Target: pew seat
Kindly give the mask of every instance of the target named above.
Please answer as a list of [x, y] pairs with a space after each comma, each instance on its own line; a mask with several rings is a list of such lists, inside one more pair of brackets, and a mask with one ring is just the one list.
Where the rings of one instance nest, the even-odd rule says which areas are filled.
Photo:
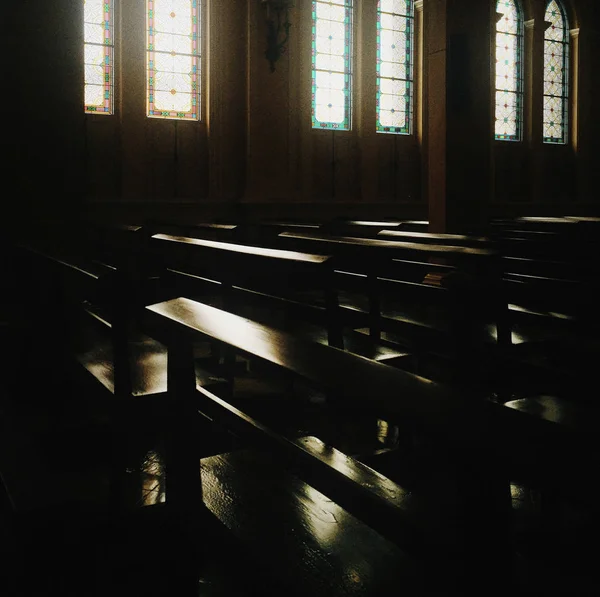
[[589, 406], [583, 407], [558, 396], [548, 395], [532, 395], [505, 402], [505, 406], [550, 423], [566, 427], [583, 434], [596, 433], [598, 426], [598, 420]]
[[[425, 577], [423, 564], [383, 537], [315, 488], [281, 466], [271, 453], [245, 449], [201, 459], [201, 471], [204, 505], [258, 561], [258, 565], [280, 584], [285, 595], [310, 595], [326, 597], [340, 595], [385, 595], [395, 586], [420, 595], [433, 579]], [[347, 459], [343, 454], [312, 437], [302, 439], [305, 446], [321, 452], [332, 461], [337, 457], [351, 469], [357, 483], [368, 484], [381, 484], [381, 476], [365, 466]], [[396, 501], [410, 501], [409, 492], [396, 496]]]
[[[136, 398], [165, 394], [167, 390], [167, 350], [163, 344], [142, 333], [133, 333], [128, 341], [129, 357], [132, 364], [131, 371], [131, 397]], [[96, 335], [90, 345], [79, 349], [74, 354], [75, 360], [100, 384], [112, 395], [115, 391], [115, 362], [113, 346], [110, 338]], [[201, 360], [196, 361], [196, 376], [197, 384], [206, 387], [217, 385], [224, 380], [203, 370]]]

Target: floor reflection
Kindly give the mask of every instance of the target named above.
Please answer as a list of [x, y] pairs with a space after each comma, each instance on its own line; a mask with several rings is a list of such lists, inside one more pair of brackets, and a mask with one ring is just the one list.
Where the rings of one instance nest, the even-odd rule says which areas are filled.
[[165, 502], [166, 500], [165, 475], [165, 467], [164, 456], [159, 448], [155, 448], [148, 451], [143, 458], [140, 469], [141, 497], [140, 506], [149, 506]]
[[396, 426], [391, 424], [384, 420], [378, 419], [377, 422], [377, 441], [385, 447], [393, 447], [397, 445], [399, 438], [399, 428]]

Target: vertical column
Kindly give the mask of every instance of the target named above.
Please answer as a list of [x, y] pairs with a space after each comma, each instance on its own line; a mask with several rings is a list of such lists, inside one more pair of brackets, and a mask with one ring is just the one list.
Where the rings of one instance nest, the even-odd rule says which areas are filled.
[[377, 79], [376, 74], [377, 48], [376, 40], [377, 28], [377, 2], [364, 2], [356, 5], [356, 11], [360, 26], [356, 47], [361, 48], [357, 53], [357, 74], [355, 78], [357, 96], [360, 100], [361, 109], [357, 111], [356, 121], [360, 146], [360, 182], [361, 200], [367, 202], [374, 202], [378, 196], [379, 174], [378, 170], [379, 156], [379, 147], [376, 130], [376, 96], [375, 92]]
[[578, 27], [570, 30], [570, 64], [569, 69], [570, 75], [569, 79], [570, 83], [570, 105], [571, 117], [569, 133], [569, 139], [572, 146], [576, 169], [575, 176], [572, 187], [572, 201], [579, 201], [581, 196], [582, 182], [582, 163], [585, 163], [586, 156], [581, 156], [579, 141], [579, 122], [580, 100], [579, 92], [580, 58], [579, 38], [580, 30]]
[[[577, 145], [578, 179], [578, 196], [580, 201], [588, 204], [598, 198], [597, 193], [598, 184], [600, 180], [600, 172], [594, 166], [595, 162], [594, 158], [596, 141], [600, 132], [600, 119], [594, 117], [596, 100], [600, 87], [596, 74], [600, 61], [600, 36], [594, 34], [592, 30], [583, 29], [577, 39], [579, 64], [578, 69], [578, 81], [580, 88], [578, 95], [578, 121], [583, 123], [578, 132]], [[594, 14], [593, 10], [588, 9], [588, 13], [582, 12], [581, 21], [593, 22]], [[600, 17], [600, 6], [596, 12]]]
[[544, 164], [543, 131], [543, 89], [544, 57], [544, 34], [546, 26], [544, 22], [544, 2], [534, 8], [534, 18], [526, 22], [526, 42], [530, 44], [530, 49], [528, 63], [530, 67], [530, 73], [528, 79], [527, 96], [527, 116], [528, 120], [526, 138], [531, 158], [530, 185], [532, 202], [543, 202], [543, 178]]
[[295, 196], [298, 201], [313, 198], [314, 179], [313, 166], [313, 138], [311, 124], [311, 111], [312, 107], [311, 94], [312, 68], [311, 64], [312, 36], [312, 0], [296, 0], [298, 25], [296, 32], [292, 31], [292, 46], [295, 56], [290, 65], [290, 75], [296, 78], [297, 84], [291, 89], [290, 104], [290, 109], [292, 113], [291, 124], [291, 130], [297, 152], [297, 167], [294, 172], [295, 178]]
[[428, 3], [424, 15], [426, 38], [425, 46], [426, 60], [425, 84], [428, 91], [427, 104], [427, 133], [429, 152], [426, 177], [429, 202], [430, 231], [438, 232], [470, 232], [484, 228], [487, 222], [487, 202], [491, 192], [493, 121], [491, 83], [492, 67], [492, 28], [495, 21], [495, 3], [491, 0], [435, 0]]
[[147, 199], [150, 187], [151, 165], [148, 145], [146, 109], [146, 43], [145, 39], [146, 2], [120, 2], [119, 6], [120, 28], [118, 38], [120, 42], [117, 47], [120, 80], [115, 100], [120, 121], [121, 133], [121, 172], [122, 198], [126, 201], [142, 201]]
[[248, 83], [247, 98], [248, 108], [247, 131], [247, 150], [248, 180], [246, 192], [246, 199], [259, 201], [270, 200], [287, 200], [290, 194], [290, 173], [291, 165], [289, 160], [290, 138], [290, 40], [300, 34], [300, 30], [295, 10], [290, 8], [287, 12], [290, 24], [289, 37], [280, 56], [274, 63], [275, 71], [271, 72], [269, 62], [265, 55], [269, 30], [266, 22], [271, 20], [276, 31], [277, 23], [281, 24], [278, 41], [285, 40], [285, 21], [286, 11], [282, 10], [280, 14], [257, 1], [248, 3]]
[[239, 0], [221, 0], [217, 2], [210, 2], [208, 6], [208, 125], [209, 159], [209, 195], [214, 200], [235, 201], [242, 196], [245, 184], [246, 172], [245, 149], [246, 145], [247, 85], [247, 27], [249, 8], [245, 7], [241, 8]]

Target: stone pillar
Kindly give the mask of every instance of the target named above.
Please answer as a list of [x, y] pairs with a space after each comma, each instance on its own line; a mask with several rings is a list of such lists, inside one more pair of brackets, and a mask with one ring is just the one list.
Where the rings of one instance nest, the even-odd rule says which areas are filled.
[[487, 205], [492, 187], [493, 100], [491, 89], [493, 69], [493, 35], [496, 10], [494, 0], [429, 0], [424, 11], [425, 39], [424, 74], [427, 91], [426, 130], [429, 152], [427, 163], [426, 185], [429, 207], [430, 230], [434, 232], [465, 233], [484, 229], [487, 223]]

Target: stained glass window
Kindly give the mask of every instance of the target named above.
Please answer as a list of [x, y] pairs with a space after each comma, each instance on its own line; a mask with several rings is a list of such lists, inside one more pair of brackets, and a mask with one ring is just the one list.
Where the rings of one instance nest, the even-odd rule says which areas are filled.
[[114, 44], [113, 5], [113, 0], [84, 0], [84, 108], [86, 113], [113, 114]]
[[521, 8], [516, 0], [498, 0], [496, 9], [502, 16], [497, 23], [496, 30], [495, 132], [496, 140], [518, 141], [522, 138], [523, 104], [523, 21]]
[[555, 0], [548, 3], [545, 15], [545, 21], [551, 24], [546, 30], [544, 38], [544, 95], [543, 118], [543, 136], [544, 142], [562, 144], [567, 142], [568, 128], [568, 65], [569, 35], [567, 19], [563, 7]]
[[413, 0], [380, 0], [378, 4], [377, 25], [377, 72], [376, 131], [387, 133], [410, 134], [412, 126], [413, 72], [413, 42], [414, 21], [413, 14], [414, 4]]
[[336, 0], [322, 1], [312, 1], [312, 128], [343, 130], [351, 130], [352, 62], [352, 32], [353, 0]]
[[200, 20], [199, 0], [147, 0], [147, 113], [149, 117], [186, 120], [195, 120], [199, 119], [200, 99]]

